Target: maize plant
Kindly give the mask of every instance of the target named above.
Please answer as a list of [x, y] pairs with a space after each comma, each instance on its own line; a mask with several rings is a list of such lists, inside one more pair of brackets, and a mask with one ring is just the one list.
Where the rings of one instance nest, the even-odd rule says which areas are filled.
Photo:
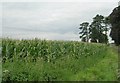
[[[76, 58], [85, 57], [90, 56], [99, 57], [101, 56], [95, 56], [98, 55], [102, 50], [106, 50], [108, 49], [104, 46], [100, 45], [94, 45], [94, 47], [92, 45], [92, 49], [90, 45], [91, 44], [84, 43], [80, 43], [77, 41], [65, 41], [67, 42], [61, 41], [50, 41], [34, 39], [35, 40], [17, 40], [7, 39], [3, 39], [2, 42], [2, 54], [3, 58], [10, 59], [15, 57], [15, 56], [21, 59], [25, 58], [26, 57], [33, 57], [31, 58], [35, 59], [39, 57], [42, 58], [46, 61], [49, 62], [58, 58], [62, 56], [68, 56], [68, 57], [72, 56]], [[98, 48], [103, 48], [99, 50], [97, 50], [95, 49]], [[90, 46], [87, 46], [88, 45]], [[93, 50], [94, 49], [94, 52]]]

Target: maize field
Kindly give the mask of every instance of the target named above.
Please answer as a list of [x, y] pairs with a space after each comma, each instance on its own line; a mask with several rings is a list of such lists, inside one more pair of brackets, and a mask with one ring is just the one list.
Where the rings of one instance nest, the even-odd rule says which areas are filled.
[[113, 51], [110, 46], [102, 44], [86, 43], [75, 41], [60, 41], [42, 40], [38, 39], [26, 40], [3, 39], [2, 40], [2, 45], [1, 49], [2, 53], [2, 80], [5, 81], [12, 81], [10, 80], [19, 81], [82, 81], [91, 80], [95, 81], [104, 80], [117, 80], [117, 52]]

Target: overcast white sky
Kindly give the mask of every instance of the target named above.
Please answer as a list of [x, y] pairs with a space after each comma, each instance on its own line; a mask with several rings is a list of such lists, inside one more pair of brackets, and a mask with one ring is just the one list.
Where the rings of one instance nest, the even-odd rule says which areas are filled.
[[2, 18], [2, 20], [0, 20], [0, 23], [2, 23], [2, 35], [3, 37], [22, 38], [35, 38], [35, 37], [43, 39], [56, 40], [79, 40], [79, 33], [78, 35], [79, 29], [79, 24], [85, 21], [91, 22], [93, 17], [97, 14], [101, 14], [107, 17], [118, 4], [118, 0], [106, 0], [106, 2], [99, 0], [98, 1], [92, 0], [88, 2], [87, 0], [83, 1], [83, 0], [80, 1], [76, 0], [66, 0], [58, 2], [54, 0], [48, 2], [48, 0], [36, 2], [36, 0], [34, 2], [31, 0], [29, 1], [31, 2], [24, 2], [25, 0], [21, 2], [20, 1], [18, 2], [14, 0], [11, 0], [14, 2], [8, 2], [8, 0], [4, 0], [4, 2], [0, 3], [0, 9], [2, 12], [2, 14], [0, 14], [0, 18]]

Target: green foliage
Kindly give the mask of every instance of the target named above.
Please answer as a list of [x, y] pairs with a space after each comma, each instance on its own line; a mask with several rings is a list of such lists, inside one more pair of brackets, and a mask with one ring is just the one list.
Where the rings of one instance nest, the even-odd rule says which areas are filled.
[[93, 21], [90, 26], [90, 36], [91, 40], [97, 42], [98, 41], [100, 43], [107, 43], [108, 41], [107, 35], [107, 31], [110, 30], [108, 28], [109, 20], [103, 16], [101, 15], [96, 15], [93, 19]]
[[88, 22], [84, 22], [81, 24], [80, 25], [80, 29], [79, 27], [80, 30], [79, 35], [80, 33], [80, 37], [83, 42], [88, 42], [91, 38], [91, 42], [95, 42], [98, 43], [96, 42], [101, 43], [108, 43], [108, 40], [107, 33], [109, 29], [108, 26], [110, 25], [109, 18], [107, 17], [105, 17], [101, 15], [97, 15], [93, 18], [93, 22], [89, 25], [89, 23]]
[[116, 45], [118, 45], [119, 47], [120, 43], [120, 6], [119, 6], [115, 8], [114, 8], [113, 12], [109, 15], [109, 19], [112, 26], [111, 29], [110, 35], [112, 38], [112, 40], [114, 40]]
[[[3, 64], [3, 75], [2, 80], [5, 81], [11, 80], [18, 81], [58, 81], [83, 80], [114, 80], [118, 79], [114, 76], [116, 76], [117, 62], [117, 54], [111, 50], [110, 47], [107, 46], [102, 44], [95, 44], [91, 43], [91, 44], [86, 43], [82, 43], [75, 41], [55, 41], [37, 40], [39, 39], [31, 40], [19, 40], [3, 39], [2, 42], [2, 55], [4, 60], [2, 66]], [[108, 69], [111, 68], [113, 69]]]
[[80, 30], [79, 35], [80, 33], [80, 38], [82, 38], [82, 41], [87, 42], [89, 41], [89, 31], [88, 26], [89, 28], [89, 23], [87, 22], [82, 22], [84, 23], [80, 24], [80, 29], [79, 27]]

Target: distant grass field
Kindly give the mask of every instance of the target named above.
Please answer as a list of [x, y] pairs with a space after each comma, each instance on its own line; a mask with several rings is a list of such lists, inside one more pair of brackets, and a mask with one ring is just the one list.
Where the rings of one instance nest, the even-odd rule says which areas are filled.
[[7, 39], [3, 39], [2, 42], [2, 63], [2, 73], [3, 75], [2, 80], [5, 81], [9, 80], [20, 81], [112, 81], [117, 80], [118, 59], [118, 55], [116, 51], [111, 47], [107, 45], [102, 44], [86, 43], [74, 41], [52, 41], [33, 39], [35, 40], [17, 40]]

